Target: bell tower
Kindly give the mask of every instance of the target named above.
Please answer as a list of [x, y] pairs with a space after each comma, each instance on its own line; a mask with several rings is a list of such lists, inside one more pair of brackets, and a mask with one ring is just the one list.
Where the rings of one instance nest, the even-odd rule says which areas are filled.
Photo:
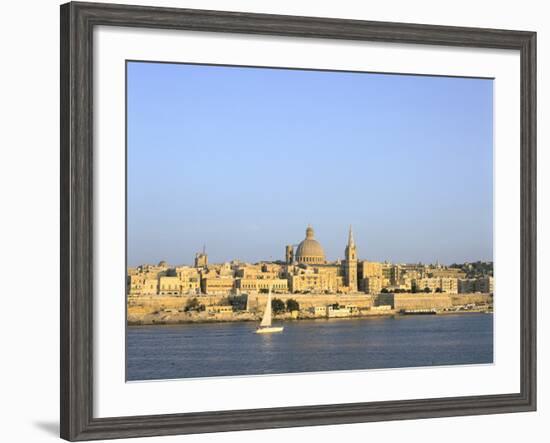
[[287, 265], [292, 265], [294, 262], [294, 246], [292, 245], [287, 245], [285, 251], [285, 261]]
[[348, 240], [348, 243], [345, 249], [345, 269], [344, 267], [345, 275], [345, 280], [346, 286], [348, 286], [351, 292], [355, 292], [358, 290], [357, 271], [357, 251], [353, 236], [352, 229], [350, 225]]
[[202, 253], [196, 253], [195, 256], [195, 268], [206, 268], [208, 265], [208, 257], [206, 253], [205, 246], [203, 246], [203, 248]]

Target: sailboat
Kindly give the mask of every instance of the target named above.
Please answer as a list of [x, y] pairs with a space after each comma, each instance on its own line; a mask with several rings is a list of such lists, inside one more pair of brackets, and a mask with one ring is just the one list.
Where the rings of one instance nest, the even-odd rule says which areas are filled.
[[270, 286], [265, 310], [263, 316], [262, 320], [259, 326], [256, 330], [256, 333], [264, 334], [265, 333], [274, 333], [283, 331], [284, 327], [280, 326], [281, 327], [276, 327], [272, 326], [272, 317], [271, 294], [271, 286]]

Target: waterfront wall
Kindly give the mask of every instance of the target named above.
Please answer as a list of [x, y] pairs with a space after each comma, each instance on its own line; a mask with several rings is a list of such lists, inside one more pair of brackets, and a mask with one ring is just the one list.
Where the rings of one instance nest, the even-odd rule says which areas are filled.
[[208, 295], [198, 296], [194, 295], [172, 296], [153, 295], [151, 296], [146, 296], [128, 297], [128, 314], [142, 315], [164, 310], [183, 310], [190, 299], [197, 298], [202, 305], [203, 303], [206, 307], [211, 306], [228, 304], [228, 297], [220, 295]]
[[[206, 307], [220, 305], [226, 305], [230, 303], [230, 298], [241, 299], [246, 300], [244, 296], [210, 295], [192, 295], [172, 296], [155, 295], [151, 296], [136, 296], [128, 298], [128, 309], [133, 313], [149, 313], [155, 311], [166, 309], [184, 309], [188, 301], [195, 298]], [[361, 293], [353, 294], [295, 294], [288, 293], [284, 294], [272, 294], [272, 299], [278, 298], [285, 302], [289, 299], [295, 299], [299, 304], [301, 309], [306, 309], [315, 306], [324, 306], [332, 304], [347, 305], [353, 305], [359, 308], [368, 308], [373, 306], [373, 295]], [[249, 296], [248, 306], [249, 310], [253, 311], [257, 310], [264, 311], [268, 294], [255, 294]]]
[[398, 294], [380, 294], [376, 295], [374, 301], [375, 305], [389, 305], [397, 311], [404, 309], [443, 309], [455, 306], [470, 304], [492, 304], [493, 298], [491, 294], [457, 294], [435, 293], [424, 294], [422, 293], [402, 293]]
[[439, 293], [435, 294], [431, 293], [427, 294], [421, 294], [402, 293], [398, 294], [380, 294], [376, 296], [376, 305], [390, 305], [396, 311], [407, 309], [442, 309], [452, 307], [452, 300], [450, 294], [443, 294]]
[[[362, 293], [354, 294], [292, 294], [274, 294], [271, 298], [278, 298], [285, 302], [289, 299], [293, 299], [297, 301], [301, 309], [305, 309], [317, 306], [325, 306], [333, 304], [346, 305], [352, 305], [361, 308], [370, 308], [374, 303], [374, 296]], [[256, 310], [263, 311], [267, 300], [267, 294], [258, 294], [250, 296], [249, 301], [249, 310]]]
[[[208, 309], [214, 306], [227, 306], [230, 302], [230, 298], [239, 301], [243, 310], [246, 305], [246, 296], [208, 295], [196, 296], [192, 295], [176, 296], [146, 296], [128, 297], [128, 322], [139, 324], [149, 324], [163, 322], [171, 323], [201, 321], [233, 321], [256, 320], [261, 316], [265, 308], [267, 294], [256, 294], [249, 297], [248, 304], [248, 311], [240, 310], [233, 312], [219, 312], [215, 309]], [[419, 293], [383, 294], [371, 295], [362, 293], [350, 294], [274, 294], [272, 298], [278, 298], [285, 302], [289, 299], [295, 299], [300, 305], [300, 318], [309, 318], [315, 315], [308, 313], [308, 308], [325, 306], [335, 304], [342, 306], [354, 306], [364, 315], [386, 314], [390, 312], [409, 309], [436, 309], [441, 310], [457, 306], [471, 304], [481, 304], [492, 305], [493, 297], [489, 294], [463, 294]], [[195, 298], [206, 307], [205, 312], [183, 312], [188, 301]], [[380, 311], [381, 306], [391, 307], [391, 311], [387, 309]], [[286, 314], [290, 319], [291, 313]]]
[[473, 304], [493, 304], [493, 295], [488, 293], [467, 293], [465, 294], [454, 294], [451, 296], [452, 302], [454, 306], [458, 305]]

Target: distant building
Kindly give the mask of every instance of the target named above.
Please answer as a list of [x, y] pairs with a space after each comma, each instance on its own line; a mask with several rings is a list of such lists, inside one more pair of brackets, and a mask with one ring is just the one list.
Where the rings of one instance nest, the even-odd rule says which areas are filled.
[[200, 285], [200, 274], [198, 270], [194, 268], [186, 266], [181, 266], [174, 269], [175, 274], [179, 280], [180, 290], [181, 294], [195, 294], [200, 293], [201, 286]]
[[158, 278], [150, 278], [144, 274], [137, 274], [128, 276], [127, 287], [127, 294], [130, 296], [158, 295]]
[[208, 265], [208, 257], [205, 251], [205, 250], [204, 246], [203, 249], [202, 253], [196, 253], [194, 263], [195, 268], [206, 268]]
[[285, 262], [287, 265], [291, 265], [294, 264], [294, 249], [292, 245], [287, 245], [285, 249]]
[[308, 311], [312, 314], [317, 317], [325, 317], [327, 314], [327, 307], [325, 306], [313, 306], [308, 308]]
[[181, 290], [180, 281], [178, 277], [172, 276], [161, 276], [159, 279], [159, 295], [181, 295]]
[[458, 282], [458, 292], [461, 293], [471, 293], [475, 292], [475, 284], [476, 280], [474, 279], [459, 279]]
[[210, 306], [206, 309], [208, 314], [228, 315], [233, 313], [233, 307], [228, 305], [213, 305], [215, 306]]
[[486, 277], [467, 279], [458, 279], [458, 292], [461, 293], [493, 293], [494, 289], [494, 278], [491, 276], [486, 276]]
[[431, 292], [435, 292], [440, 286], [440, 279], [436, 278], [423, 278], [413, 281], [416, 286], [417, 291], [422, 292], [426, 290], [427, 289]]
[[383, 287], [383, 281], [382, 277], [376, 276], [371, 276], [361, 280], [362, 285], [361, 286], [362, 291], [368, 294], [376, 294], [380, 293]]
[[441, 267], [437, 268], [428, 268], [426, 271], [430, 277], [439, 278], [453, 278], [457, 279], [466, 277], [466, 273], [462, 270], [457, 268], [444, 268]]
[[454, 293], [454, 294], [458, 293], [458, 279], [454, 278], [441, 278], [429, 277], [415, 280], [414, 282], [416, 285], [417, 291], [421, 292], [428, 288], [432, 292]]
[[493, 293], [494, 289], [494, 280], [492, 276], [486, 276], [488, 277], [484, 277], [477, 279], [475, 288], [476, 292], [487, 293]]
[[234, 287], [235, 283], [235, 279], [232, 277], [222, 277], [218, 275], [214, 275], [212, 276], [208, 276], [201, 279], [201, 289], [203, 294], [230, 294]]
[[449, 293], [454, 294], [458, 293], [458, 279], [453, 277], [444, 277], [440, 278], [440, 287], [442, 292], [445, 293]]
[[357, 314], [359, 311], [357, 307], [353, 305], [343, 306], [333, 306], [329, 305], [327, 308], [327, 317], [330, 318], [347, 317], [351, 315]]
[[401, 270], [400, 266], [388, 263], [382, 263], [382, 272], [383, 278], [388, 282], [387, 285], [398, 285], [400, 280], [401, 274]]
[[279, 292], [283, 293], [288, 292], [289, 288], [287, 279], [275, 278], [240, 278], [235, 280], [236, 288], [241, 292], [264, 292], [270, 289], [275, 293]]
[[383, 264], [378, 262], [365, 261], [358, 262], [358, 278], [361, 279], [371, 277], [376, 277], [383, 278], [383, 270], [382, 272]]

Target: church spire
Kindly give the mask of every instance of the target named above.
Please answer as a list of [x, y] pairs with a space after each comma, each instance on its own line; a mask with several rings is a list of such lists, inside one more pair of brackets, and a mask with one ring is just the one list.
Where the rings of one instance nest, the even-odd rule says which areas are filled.
[[344, 270], [345, 282], [348, 287], [350, 292], [356, 292], [358, 289], [358, 272], [357, 251], [353, 236], [353, 232], [350, 224], [348, 240], [348, 244], [345, 250], [345, 263]]
[[348, 242], [348, 246], [354, 246], [354, 241], [352, 228], [351, 224], [349, 230]]

